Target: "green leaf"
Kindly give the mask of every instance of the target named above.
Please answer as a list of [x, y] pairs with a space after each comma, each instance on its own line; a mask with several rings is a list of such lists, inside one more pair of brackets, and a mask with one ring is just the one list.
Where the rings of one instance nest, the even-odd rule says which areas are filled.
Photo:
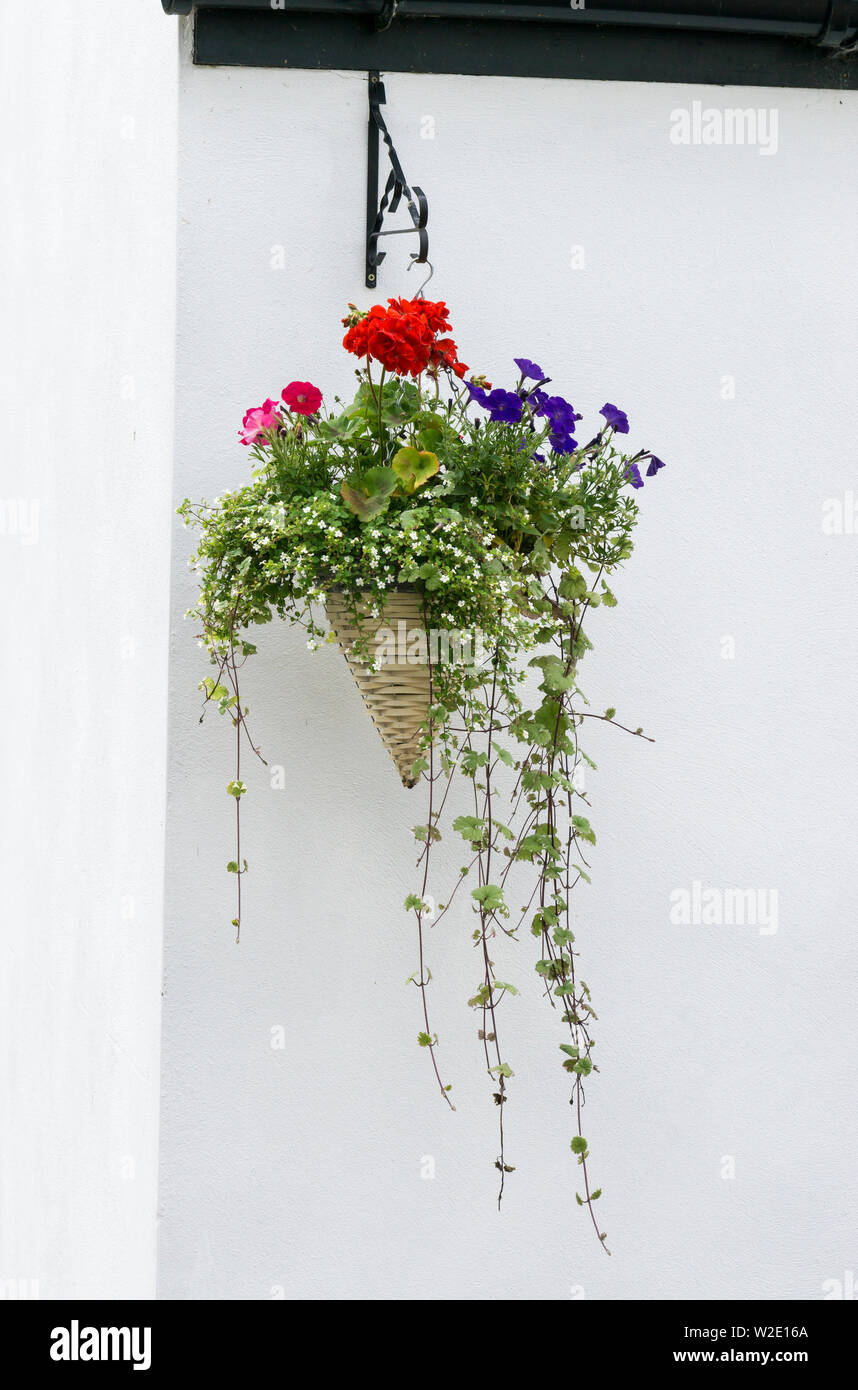
[[587, 581], [577, 568], [571, 567], [561, 580], [558, 591], [561, 597], [575, 599], [583, 597], [587, 590]]
[[364, 474], [353, 473], [341, 482], [340, 491], [345, 503], [363, 523], [381, 513], [387, 507], [389, 497], [397, 485], [397, 475], [389, 468], [378, 467], [367, 470]]
[[429, 1047], [432, 1045], [433, 1041], [432, 1037], [426, 1032], [420, 1032], [418, 1035], [418, 1044], [422, 1047]]
[[440, 841], [442, 837], [441, 833], [436, 826], [424, 825], [413, 826], [414, 837], [419, 841], [425, 842], [427, 839], [431, 841]]
[[507, 1063], [504, 1062], [488, 1069], [492, 1073], [496, 1072], [501, 1076], [507, 1078], [514, 1076], [514, 1073]]
[[320, 435], [325, 439], [332, 440], [343, 438], [354, 438], [366, 430], [366, 419], [356, 414], [344, 413], [330, 420], [319, 420], [316, 426]]
[[505, 991], [513, 995], [517, 995], [519, 992], [517, 988], [513, 985], [499, 980], [494, 980], [494, 989]]
[[418, 432], [417, 438], [421, 451], [429, 451], [436, 454], [442, 445], [444, 436], [441, 428], [427, 425]]
[[228, 783], [226, 788], [229, 794], [237, 799], [246, 793], [247, 789], [246, 784], [242, 781], [237, 781], [233, 780]]
[[584, 1154], [587, 1150], [587, 1140], [581, 1136], [577, 1136], [572, 1139], [570, 1147], [575, 1154]]
[[437, 565], [431, 562], [426, 562], [417, 568], [417, 576], [424, 580], [427, 591], [431, 591], [438, 588], [440, 583], [439, 576], [440, 572]]
[[411, 779], [415, 779], [429, 768], [429, 761], [421, 755], [415, 761], [412, 765], [410, 772]]
[[567, 1054], [571, 1058], [577, 1060], [579, 1056], [579, 1050], [577, 1047], [567, 1044], [560, 1044], [560, 1050]]
[[457, 832], [467, 841], [472, 844], [478, 844], [482, 842], [484, 833], [485, 821], [477, 817], [463, 815], [454, 819], [452, 829]]
[[227, 863], [227, 872], [238, 874], [239, 872], [239, 866], [237, 862], [232, 860]]
[[577, 835], [592, 844], [596, 844], [596, 836], [586, 817], [576, 815], [572, 817], [572, 823]]
[[391, 467], [401, 482], [406, 493], [412, 494], [437, 472], [440, 466], [440, 462], [436, 454], [427, 450], [420, 450], [407, 446], [399, 450], [391, 461]]
[[489, 884], [472, 890], [471, 896], [487, 911], [496, 911], [505, 907], [503, 891], [498, 885]]
[[200, 682], [198, 688], [205, 691], [207, 699], [220, 701], [228, 697], [229, 693], [228, 689], [224, 685], [217, 683], [210, 677]]

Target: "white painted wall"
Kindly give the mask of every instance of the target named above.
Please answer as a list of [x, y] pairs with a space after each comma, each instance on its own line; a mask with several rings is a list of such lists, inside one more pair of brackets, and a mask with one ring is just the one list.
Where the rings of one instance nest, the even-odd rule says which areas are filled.
[[[495, 1208], [495, 1118], [466, 1001], [475, 980], [467, 913], [448, 918], [431, 945], [434, 1018], [459, 1109], [444, 1109], [416, 1040], [415, 941], [401, 902], [414, 883], [411, 826], [424, 817], [419, 793], [402, 790], [336, 651], [310, 655], [296, 633], [268, 627], [245, 677], [254, 730], [270, 762], [287, 766], [287, 790], [271, 790], [265, 769], [248, 769], [244, 840], [250, 864], [242, 945], [232, 943], [229, 727], [198, 723], [197, 681], [209, 670], [182, 615], [194, 597], [186, 562], [193, 538], [176, 523], [168, 837], [160, 1294], [178, 1298], [552, 1298], [816, 1298], [858, 1258], [850, 1215], [856, 1200], [854, 865], [856, 535], [823, 533], [823, 505], [855, 485], [854, 417], [858, 335], [853, 279], [858, 187], [849, 177], [858, 133], [856, 94], [389, 75], [387, 116], [406, 169], [430, 194], [433, 291], [449, 300], [463, 358], [501, 382], [514, 354], [533, 355], [591, 415], [609, 398], [629, 411], [635, 440], [654, 447], [670, 466], [646, 492], [637, 555], [617, 586], [620, 608], [597, 614], [585, 673], [592, 700], [658, 736], [654, 748], [607, 729], [593, 734], [594, 885], [577, 899], [584, 972], [596, 995], [601, 1074], [589, 1091], [587, 1124], [613, 1257], [606, 1260], [576, 1206], [558, 1038], [539, 998], [529, 938], [504, 972], [524, 987], [508, 1015], [515, 1080], [506, 1117], [512, 1174], [501, 1215]], [[370, 303], [362, 282], [366, 86], [360, 74], [192, 69], [181, 74], [177, 496], [209, 496], [244, 480], [248, 459], [235, 438], [243, 410], [296, 377], [348, 391], [351, 365], [338, 346], [346, 302]], [[779, 152], [768, 157], [746, 147], [675, 147], [668, 138], [671, 111], [696, 101], [779, 108]], [[779, 930], [671, 925], [670, 893], [694, 882], [779, 892]], [[417, 289], [396, 242], [381, 275], [384, 294]], [[445, 844], [441, 861], [455, 871], [461, 852]], [[586, 269], [570, 268], [574, 245], [585, 247]], [[435, 1158], [435, 1180], [420, 1179], [425, 1155]], [[276, 1026], [285, 1028], [285, 1050], [269, 1046]]]
[[3, 3], [0, 57], [0, 185], [2, 189], [4, 274], [0, 279], [2, 418], [0, 589], [3, 595], [2, 843], [3, 883], [0, 943], [0, 1170], [0, 1297], [151, 1297], [154, 1288], [168, 599], [173, 407], [176, 93], [175, 34], [152, 0], [55, 1], [34, 7]]

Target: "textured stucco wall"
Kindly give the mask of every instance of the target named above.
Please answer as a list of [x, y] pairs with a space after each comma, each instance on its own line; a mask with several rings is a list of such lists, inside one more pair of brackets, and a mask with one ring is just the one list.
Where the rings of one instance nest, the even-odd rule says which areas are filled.
[[[414, 883], [411, 826], [423, 818], [419, 793], [402, 790], [336, 651], [310, 655], [296, 632], [270, 626], [244, 676], [254, 732], [271, 764], [286, 766], [286, 790], [273, 789], [265, 769], [248, 768], [244, 840], [250, 864], [242, 945], [231, 933], [230, 729], [214, 720], [200, 729], [195, 685], [208, 669], [182, 616], [192, 599], [189, 534], [176, 523], [168, 837], [160, 1287], [165, 1297], [318, 1298], [816, 1297], [858, 1259], [849, 1213], [855, 1207], [854, 852], [856, 534], [824, 531], [825, 504], [855, 486], [854, 403], [858, 342], [853, 278], [858, 186], [848, 177], [858, 134], [856, 95], [390, 75], [387, 116], [407, 172], [429, 192], [435, 293], [449, 300], [463, 357], [501, 382], [514, 354], [533, 355], [589, 414], [609, 398], [629, 411], [634, 437], [670, 462], [646, 495], [635, 558], [616, 586], [621, 606], [595, 615], [583, 678], [597, 709], [612, 704], [658, 738], [654, 747], [599, 726], [588, 744], [601, 769], [588, 784], [598, 836], [592, 888], [577, 893], [578, 943], [597, 1005], [600, 1075], [588, 1089], [587, 1124], [613, 1257], [606, 1260], [577, 1208], [558, 1040], [538, 993], [529, 938], [503, 956], [522, 993], [509, 1010], [509, 1052], [516, 1074], [506, 1115], [512, 1174], [501, 1214], [495, 1208], [495, 1116], [466, 1002], [475, 980], [467, 914], [450, 915], [431, 942], [434, 1018], [459, 1109], [444, 1109], [416, 1040], [415, 941], [401, 902]], [[297, 376], [345, 391], [351, 382], [337, 327], [347, 301], [370, 302], [361, 280], [366, 81], [358, 74], [191, 69], [181, 78], [177, 496], [212, 496], [244, 479], [247, 459], [235, 436], [243, 409]], [[671, 113], [694, 103], [778, 109], [778, 149], [672, 144]], [[778, 930], [670, 922], [671, 894], [694, 885], [778, 892]], [[382, 293], [410, 292], [419, 282], [395, 240], [380, 277]], [[438, 859], [455, 873], [461, 852], [445, 844]]]
[[2, 1297], [152, 1296], [155, 1270], [158, 1078], [166, 739], [166, 694], [175, 319], [175, 191], [177, 59], [175, 34], [152, 0], [55, 1], [38, 7], [4, 4], [0, 50], [0, 174], [4, 273], [0, 279], [0, 434], [0, 591], [3, 595], [2, 844], [3, 884], [0, 930], [0, 1293]]

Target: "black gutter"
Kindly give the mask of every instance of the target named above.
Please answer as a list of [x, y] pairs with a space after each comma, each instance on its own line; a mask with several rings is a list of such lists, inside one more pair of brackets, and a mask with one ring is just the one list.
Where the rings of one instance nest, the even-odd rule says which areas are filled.
[[584, 10], [557, 2], [488, 0], [283, 0], [283, 8], [272, 8], [271, 0], [160, 0], [167, 13], [193, 14], [193, 56], [195, 65], [352, 70], [780, 87], [858, 89], [858, 0], [665, 0], [657, 9], [655, 0], [587, 0]]
[[[609, 25], [797, 38], [835, 48], [858, 39], [858, 0], [666, 0], [656, 8], [651, 0], [623, 0], [613, 5], [610, 0], [588, 0], [583, 8], [539, 2], [508, 3], [485, 0], [399, 0], [395, 6], [391, 0], [284, 0], [283, 6], [273, 6], [270, 0], [204, 0], [203, 8], [236, 11], [274, 11], [284, 18], [297, 14], [344, 15], [372, 20], [413, 19], [478, 20], [579, 25]], [[194, 7], [193, 0], [161, 0], [167, 14], [189, 14]]]

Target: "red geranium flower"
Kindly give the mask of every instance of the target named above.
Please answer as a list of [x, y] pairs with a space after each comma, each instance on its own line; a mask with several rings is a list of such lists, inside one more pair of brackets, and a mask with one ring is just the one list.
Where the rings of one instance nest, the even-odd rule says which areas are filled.
[[387, 300], [391, 308], [405, 314], [415, 314], [422, 318], [433, 334], [447, 330], [451, 327], [448, 310], [445, 301], [433, 302], [421, 299], [409, 300], [399, 298]]
[[309, 382], [300, 382], [296, 381], [290, 383], [281, 393], [283, 401], [292, 412], [306, 416], [312, 415], [317, 412], [322, 402], [322, 394], [320, 390]]
[[364, 315], [353, 309], [343, 321], [348, 330], [343, 340], [344, 347], [357, 356], [375, 359], [390, 373], [415, 377], [428, 368], [448, 367], [461, 377], [468, 369], [457, 361], [455, 344], [449, 339], [436, 340], [436, 334], [450, 328], [448, 312], [445, 303], [417, 299], [389, 298], [387, 307], [375, 305]]
[[462, 363], [458, 359], [458, 352], [456, 344], [451, 338], [437, 339], [433, 347], [430, 370], [447, 366], [459, 379], [463, 378], [468, 369], [467, 365]]

